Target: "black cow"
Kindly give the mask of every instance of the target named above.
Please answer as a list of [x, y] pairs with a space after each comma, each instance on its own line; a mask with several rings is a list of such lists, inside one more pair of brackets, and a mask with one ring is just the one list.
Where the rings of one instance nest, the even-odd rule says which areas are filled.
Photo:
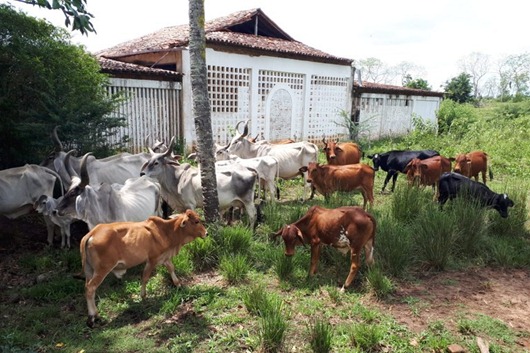
[[393, 180], [391, 191], [394, 191], [396, 181], [398, 176], [398, 172], [404, 173], [405, 168], [411, 160], [415, 158], [424, 159], [439, 155], [438, 151], [430, 150], [406, 151], [396, 150], [391, 151], [379, 154], [369, 155], [368, 158], [372, 159], [375, 172], [380, 168], [388, 173], [387, 174], [383, 186], [382, 191], [384, 191], [389, 180], [392, 176]]
[[508, 207], [513, 207], [514, 203], [508, 196], [507, 194], [498, 194], [489, 189], [486, 185], [459, 174], [450, 172], [442, 174], [439, 181], [439, 191], [438, 202], [441, 209], [448, 199], [453, 199], [458, 195], [467, 196], [477, 201], [481, 206], [496, 209], [503, 218], [508, 218]]

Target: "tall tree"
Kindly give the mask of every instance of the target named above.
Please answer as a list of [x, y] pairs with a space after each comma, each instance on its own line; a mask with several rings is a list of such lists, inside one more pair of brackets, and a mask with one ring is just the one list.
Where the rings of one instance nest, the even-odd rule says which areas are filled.
[[365, 80], [376, 83], [381, 83], [390, 84], [395, 77], [395, 73], [392, 73], [388, 66], [379, 59], [372, 57], [367, 58], [359, 60], [357, 69], [361, 69], [361, 76], [363, 80]]
[[61, 10], [65, 17], [65, 25], [67, 28], [71, 25], [73, 30], [78, 30], [83, 34], [88, 35], [88, 32], [96, 32], [91, 20], [94, 16], [86, 10], [86, 0], [53, 0], [51, 3], [47, 0], [15, 0], [15, 1], [52, 10]]
[[479, 98], [482, 94], [480, 84], [481, 80], [487, 75], [490, 69], [489, 56], [485, 54], [477, 52], [474, 52], [460, 59], [459, 64], [460, 69], [465, 73], [469, 74], [471, 81], [473, 89], [473, 96], [475, 100]]
[[219, 203], [218, 199], [215, 167], [214, 146], [212, 131], [210, 109], [207, 86], [206, 47], [204, 23], [205, 24], [204, 0], [189, 0], [189, 18], [190, 38], [189, 45], [191, 73], [190, 73], [193, 101], [193, 111], [195, 118], [195, 124], [197, 136], [198, 154], [201, 167], [201, 177], [205, 217], [207, 222], [216, 222], [219, 218]]
[[472, 88], [470, 80], [470, 75], [464, 72], [459, 75], [446, 82], [445, 89], [448, 98], [454, 101], [459, 103], [463, 103], [470, 102], [472, 99], [471, 91], [472, 93]]
[[417, 65], [411, 62], [403, 61], [391, 68], [395, 73], [395, 74], [400, 80], [399, 82], [404, 86], [410, 81], [412, 77], [418, 77], [425, 76], [426, 72], [424, 67]]
[[123, 119], [110, 116], [116, 106], [117, 101], [107, 95], [105, 87], [108, 82], [107, 76], [100, 73], [100, 67], [96, 59], [81, 47], [70, 44], [70, 34], [63, 29], [57, 28], [45, 21], [36, 19], [16, 10], [12, 6], [0, 4], [0, 130], [2, 134], [0, 141], [0, 169], [28, 163], [38, 163], [46, 156], [51, 145], [50, 133], [55, 125], [61, 125], [61, 136], [66, 148], [74, 145], [83, 151], [91, 151], [100, 156], [109, 148], [122, 146], [108, 146], [105, 136], [117, 132], [114, 128], [124, 124]]
[[427, 80], [420, 78], [413, 79], [412, 76], [408, 75], [410, 76], [405, 77], [405, 81], [403, 86], [406, 87], [410, 88], [426, 90], [430, 91], [432, 89], [431, 88], [428, 83]]
[[530, 68], [530, 53], [522, 53], [524, 54], [511, 55], [501, 60], [499, 64], [500, 89], [502, 97], [505, 99], [509, 97], [521, 97], [529, 94]]

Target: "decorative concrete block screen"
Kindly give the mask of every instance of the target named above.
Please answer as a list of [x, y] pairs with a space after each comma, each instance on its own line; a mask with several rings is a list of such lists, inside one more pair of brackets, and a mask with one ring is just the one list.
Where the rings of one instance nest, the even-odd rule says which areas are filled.
[[246, 120], [250, 118], [250, 78], [251, 70], [247, 68], [240, 68], [208, 65], [208, 91], [212, 116], [212, 122], [213, 140], [218, 143], [225, 144], [229, 142], [233, 135], [235, 127], [238, 121]]
[[303, 128], [303, 105], [305, 78], [304, 74], [299, 74], [268, 70], [260, 70], [258, 76], [258, 90], [257, 94], [258, 114], [254, 129], [258, 134], [262, 134], [269, 140], [273, 141], [288, 138], [292, 138], [301, 139]]
[[180, 83], [160, 81], [126, 79], [112, 78], [106, 92], [112, 95], [118, 93], [122, 94], [125, 100], [112, 115], [126, 119], [127, 127], [119, 128], [117, 135], [109, 137], [109, 142], [116, 143], [128, 139], [127, 149], [134, 154], [146, 150], [146, 139], [149, 135], [147, 143], [151, 144], [157, 139], [168, 143], [173, 136], [179, 136], [181, 128], [179, 113], [179, 91], [181, 87]]
[[342, 123], [344, 118], [340, 114], [344, 111], [349, 116], [350, 112], [348, 107], [345, 106], [348, 101], [348, 78], [312, 75], [311, 80], [309, 110], [308, 140], [313, 141], [321, 141], [324, 135], [329, 139], [333, 139], [338, 138], [342, 140], [348, 138], [348, 133], [347, 128], [337, 125]]

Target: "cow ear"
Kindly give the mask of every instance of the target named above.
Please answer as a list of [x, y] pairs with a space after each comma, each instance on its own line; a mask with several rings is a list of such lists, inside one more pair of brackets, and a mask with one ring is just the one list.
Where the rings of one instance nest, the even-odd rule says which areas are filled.
[[304, 166], [300, 168], [299, 171], [303, 173], [303, 172], [307, 172], [308, 171], [308, 167], [306, 166]]
[[182, 216], [182, 220], [180, 224], [180, 227], [183, 228], [185, 227], [189, 218], [187, 213], [184, 213]]
[[304, 238], [299, 228], [296, 228], [296, 235], [298, 239], [299, 239], [302, 244], [305, 244]]

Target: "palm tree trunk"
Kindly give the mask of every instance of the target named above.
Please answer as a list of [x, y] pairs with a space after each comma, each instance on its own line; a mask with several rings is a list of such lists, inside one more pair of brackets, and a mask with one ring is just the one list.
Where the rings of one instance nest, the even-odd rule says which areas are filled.
[[201, 167], [201, 174], [202, 190], [204, 202], [204, 211], [206, 222], [210, 223], [219, 220], [219, 205], [215, 169], [215, 159], [213, 149], [213, 142], [211, 122], [210, 107], [207, 88], [207, 73], [205, 53], [205, 35], [204, 24], [205, 20], [204, 11], [204, 0], [189, 0], [189, 17], [190, 37], [189, 44], [191, 75], [190, 74], [193, 100], [193, 111], [195, 118], [195, 123], [197, 138], [198, 155]]

